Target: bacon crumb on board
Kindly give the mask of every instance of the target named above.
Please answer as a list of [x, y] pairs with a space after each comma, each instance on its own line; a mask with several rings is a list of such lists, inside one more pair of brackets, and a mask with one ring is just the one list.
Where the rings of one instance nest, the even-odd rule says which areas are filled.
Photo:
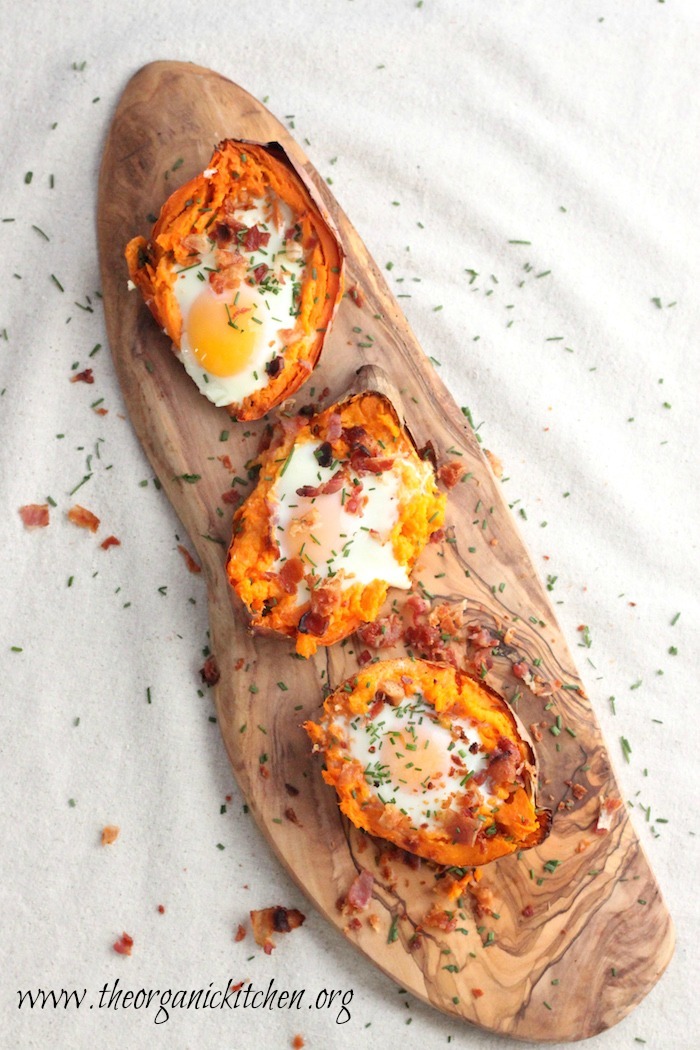
[[209, 686], [213, 686], [217, 684], [220, 677], [220, 673], [215, 655], [211, 655], [206, 659], [204, 664], [200, 670], [200, 674], [203, 682]]
[[489, 449], [484, 449], [484, 452], [494, 474], [497, 478], [501, 478], [503, 475], [503, 466], [501, 460], [493, 453]]
[[121, 542], [116, 536], [111, 535], [104, 539], [100, 545], [102, 549], [106, 550], [113, 546], [120, 546]]
[[160, 904], [157, 906], [157, 910], [160, 915], [164, 914], [165, 913], [165, 909], [164, 905]]
[[612, 826], [615, 812], [621, 807], [622, 803], [619, 798], [612, 798], [601, 796], [599, 798], [599, 810], [594, 831], [598, 834], [606, 834]]
[[19, 512], [25, 528], [30, 529], [47, 527], [50, 521], [48, 504], [28, 504], [20, 507]]
[[239, 942], [243, 940], [246, 936], [246, 932], [245, 927], [240, 923], [237, 928], [236, 932], [234, 936], [234, 941]]
[[298, 1034], [293, 1037], [291, 1044], [293, 1050], [303, 1050], [305, 1043], [304, 1037]]
[[349, 288], [347, 293], [350, 299], [361, 309], [364, 304], [364, 296], [358, 285], [354, 284]]
[[90, 511], [79, 504], [76, 504], [67, 511], [67, 518], [74, 524], [79, 527], [88, 529], [90, 532], [95, 533], [99, 527], [100, 523], [100, 519]]
[[120, 833], [120, 827], [113, 825], [108, 825], [103, 828], [101, 835], [101, 844], [104, 846], [114, 844]]
[[467, 472], [463, 463], [458, 459], [453, 459], [441, 465], [438, 471], [438, 480], [449, 490], [459, 483], [462, 478]]
[[478, 998], [483, 997], [484, 993], [482, 989], [477, 987], [478, 988], [472, 988], [471, 990], [474, 998]]
[[242, 500], [242, 496], [232, 488], [231, 488], [222, 493], [221, 498], [222, 502], [228, 505], [237, 506]]
[[303, 924], [306, 917], [297, 909], [288, 909], [282, 906], [274, 906], [263, 909], [250, 911], [251, 924], [256, 943], [261, 946], [268, 956], [276, 946], [272, 934], [281, 934], [290, 932]]
[[346, 898], [347, 905], [354, 911], [360, 911], [365, 909], [371, 901], [374, 884], [374, 875], [364, 868], [355, 878], [349, 888]]
[[476, 917], [490, 916], [494, 914], [495, 896], [491, 888], [477, 884], [472, 882], [467, 885], [467, 889], [473, 900], [473, 909]]
[[121, 936], [113, 945], [113, 950], [118, 954], [131, 956], [134, 942], [132, 937], [124, 931]]
[[74, 374], [70, 378], [71, 383], [83, 382], [87, 384], [94, 384], [93, 368], [87, 368], [82, 371]]
[[179, 544], [177, 548], [180, 553], [181, 554], [190, 573], [197, 574], [201, 573], [201, 567], [194, 559], [188, 550], [183, 545]]
[[455, 911], [448, 911], [442, 908], [437, 905], [433, 905], [420, 922], [421, 928], [435, 929], [439, 929], [445, 932], [451, 932], [455, 930], [457, 926], [457, 917]]

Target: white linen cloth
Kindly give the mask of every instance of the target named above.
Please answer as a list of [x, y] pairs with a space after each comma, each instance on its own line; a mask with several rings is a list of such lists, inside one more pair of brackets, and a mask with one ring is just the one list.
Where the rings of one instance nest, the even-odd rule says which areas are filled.
[[[95, 229], [97, 174], [108, 124], [126, 82], [146, 61], [186, 59], [216, 69], [263, 100], [293, 131], [337, 197], [396, 292], [411, 324], [459, 405], [469, 406], [485, 442], [504, 462], [508, 495], [542, 580], [552, 577], [558, 616], [580, 666], [635, 825], [677, 926], [678, 944], [668, 972], [630, 1017], [586, 1044], [594, 1050], [623, 1050], [642, 1041], [657, 1050], [699, 1046], [697, 852], [698, 491], [700, 94], [697, 83], [700, 8], [691, 0], [598, 1], [330, 0], [193, 4], [27, 0], [2, 4], [0, 227], [0, 491], [1, 698], [0, 713], [3, 957], [0, 973], [0, 1045], [7, 1047], [287, 1047], [298, 1032], [310, 1048], [501, 1047], [502, 1040], [448, 1018], [400, 991], [328, 926], [292, 884], [247, 816], [199, 678], [208, 631], [203, 583], [186, 572], [176, 544], [185, 537], [130, 427], [109, 355], [100, 306]], [[19, 1010], [18, 989], [88, 987], [91, 997], [118, 977], [126, 988], [195, 988], [252, 978], [258, 987], [354, 990], [348, 1023], [336, 1024], [337, 1011], [175, 1011], [166, 1023], [154, 1024], [155, 1010]], [[302, 908], [308, 921], [269, 956], [232, 935], [251, 909], [278, 903]], [[108, 551], [65, 519], [75, 500], [88, 506], [123, 544]], [[18, 507], [54, 500], [49, 529], [25, 531]], [[123, 929], [138, 939], [131, 960], [111, 951]], [[68, 384], [73, 364], [94, 369], [95, 385]], [[116, 845], [102, 849], [99, 834], [106, 823], [122, 828]], [[589, 625], [592, 646], [579, 648], [581, 624]], [[632, 747], [626, 763], [618, 738]], [[108, 416], [90, 409], [100, 398]]]

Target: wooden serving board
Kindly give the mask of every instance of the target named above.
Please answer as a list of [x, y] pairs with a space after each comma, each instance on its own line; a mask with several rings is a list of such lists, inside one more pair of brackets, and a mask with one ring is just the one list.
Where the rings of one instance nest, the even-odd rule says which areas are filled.
[[[287, 870], [324, 916], [389, 976], [435, 1007], [486, 1029], [520, 1039], [555, 1041], [583, 1039], [618, 1022], [650, 991], [671, 958], [674, 940], [671, 920], [623, 804], [607, 834], [595, 834], [600, 797], [619, 798], [604, 742], [546, 595], [517, 532], [498, 483], [470, 428], [415, 340], [379, 270], [328, 189], [282, 125], [254, 97], [216, 73], [191, 64], [163, 61], [146, 66], [131, 79], [117, 108], [105, 147], [100, 178], [98, 228], [106, 322], [115, 364], [134, 427], [195, 548], [207, 579], [212, 646], [221, 673], [215, 692], [219, 723], [235, 775], [258, 823]], [[458, 929], [448, 932], [420, 925], [429, 908], [441, 902], [436, 869], [381, 855], [383, 846], [346, 825], [299, 723], [316, 714], [325, 692], [356, 671], [360, 642], [354, 637], [304, 662], [285, 638], [252, 638], [234, 610], [224, 568], [232, 511], [221, 499], [232, 478], [219, 456], [228, 455], [242, 477], [268, 422], [236, 423], [204, 399], [179, 365], [137, 292], [128, 293], [123, 248], [132, 235], [147, 233], [166, 196], [206, 166], [214, 145], [224, 137], [280, 142], [314, 184], [338, 226], [347, 258], [346, 287], [359, 289], [358, 301], [345, 295], [317, 370], [296, 398], [299, 407], [329, 388], [324, 405], [343, 396], [361, 365], [380, 362], [400, 388], [407, 422], [419, 447], [431, 440], [441, 463], [460, 454], [469, 478], [449, 492], [446, 542], [429, 545], [413, 576], [434, 601], [465, 602], [469, 620], [508, 634], [508, 644], [497, 646], [488, 681], [515, 704], [524, 724], [539, 724], [540, 802], [554, 811], [553, 831], [541, 847], [486, 866], [481, 884], [493, 891], [495, 915], [476, 917], [469, 903], [445, 905], [458, 913]], [[355, 930], [336, 905], [363, 867], [375, 874], [373, 901]], [[528, 688], [513, 674], [513, 663], [523, 661], [555, 689], [550, 696]]]

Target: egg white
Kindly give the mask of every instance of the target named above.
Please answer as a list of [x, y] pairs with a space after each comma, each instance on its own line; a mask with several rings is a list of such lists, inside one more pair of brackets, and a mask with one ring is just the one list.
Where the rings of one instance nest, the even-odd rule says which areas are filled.
[[[362, 764], [365, 779], [379, 799], [386, 805], [394, 807], [409, 818], [414, 828], [429, 826], [436, 829], [441, 825], [434, 816], [447, 810], [458, 810], [457, 802], [472, 778], [487, 768], [488, 760], [483, 750], [469, 751], [471, 745], [482, 746], [476, 727], [468, 721], [455, 720], [448, 726], [439, 722], [432, 707], [417, 693], [395, 707], [385, 703], [376, 719], [358, 716], [349, 722], [347, 728], [348, 756]], [[489, 780], [481, 787], [473, 786], [482, 796], [484, 804], [497, 806], [500, 802], [488, 791]], [[463, 763], [459, 767], [451, 760], [454, 754]]]
[[[269, 268], [264, 289], [242, 282], [238, 290], [214, 297], [209, 282], [209, 274], [216, 269], [216, 245], [212, 240], [210, 250], [197, 257], [197, 262], [190, 266], [173, 266], [171, 275], [172, 286], [182, 317], [182, 333], [179, 347], [174, 347], [176, 354], [203, 395], [219, 407], [240, 403], [244, 398], [266, 386], [270, 378], [265, 366], [284, 351], [285, 343], [280, 332], [294, 327], [298, 310], [298, 298], [294, 299], [304, 277], [305, 259], [297, 248], [288, 254], [284, 234], [295, 222], [290, 206], [269, 190], [268, 195], [253, 202], [253, 207], [240, 208], [233, 212], [233, 218], [250, 228], [256, 225], [271, 235], [268, 244], [252, 252], [237, 244], [237, 249], [246, 259], [250, 272], [264, 262]], [[214, 307], [234, 314], [238, 308], [249, 308], [255, 320], [249, 324], [255, 333], [254, 348], [249, 358], [240, 369], [227, 376], [213, 375], [197, 359], [188, 332], [188, 323], [193, 304], [203, 295], [215, 298]], [[279, 225], [269, 221], [274, 197], [279, 218]]]
[[[271, 568], [278, 573], [287, 559], [299, 553], [308, 571], [325, 580], [342, 570], [342, 590], [356, 583], [367, 585], [381, 579], [391, 586], [406, 590], [410, 587], [409, 570], [396, 559], [390, 537], [400, 515], [400, 494], [406, 483], [406, 470], [414, 472], [411, 464], [397, 460], [392, 468], [379, 474], [366, 474], [361, 478], [363, 495], [368, 497], [361, 515], [350, 513], [345, 509], [345, 500], [357, 475], [350, 471], [350, 482], [336, 492], [311, 497], [298, 495], [297, 490], [305, 486], [319, 486], [330, 480], [339, 468], [339, 463], [321, 467], [315, 454], [322, 445], [309, 441], [296, 445], [269, 492], [273, 537], [279, 548], [279, 556]], [[309, 588], [302, 580], [297, 588], [297, 603], [302, 604], [309, 599]], [[422, 483], [416, 474], [412, 491]], [[302, 550], [296, 537], [301, 533], [303, 537]]]

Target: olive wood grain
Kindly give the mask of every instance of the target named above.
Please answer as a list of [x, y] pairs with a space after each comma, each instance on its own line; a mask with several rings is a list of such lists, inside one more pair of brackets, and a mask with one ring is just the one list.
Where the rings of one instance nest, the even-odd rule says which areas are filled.
[[[104, 149], [99, 188], [98, 234], [108, 338], [132, 422], [154, 469], [187, 530], [207, 578], [212, 646], [221, 674], [214, 693], [220, 727], [238, 783], [258, 823], [287, 870], [323, 915], [390, 977], [435, 1007], [489, 1030], [520, 1039], [552, 1041], [583, 1039], [618, 1022], [650, 991], [672, 956], [673, 924], [623, 805], [607, 835], [594, 833], [600, 796], [620, 798], [604, 742], [546, 595], [521, 541], [492, 471], [470, 428], [418, 345], [374, 261], [323, 182], [281, 124], [251, 95], [213, 71], [185, 63], [164, 61], [147, 65], [132, 78], [118, 104]], [[123, 247], [133, 235], [150, 232], [151, 219], [171, 191], [205, 167], [215, 144], [224, 137], [280, 142], [313, 183], [338, 227], [347, 257], [346, 286], [360, 293], [343, 299], [317, 371], [296, 397], [299, 406], [328, 391], [324, 404], [344, 396], [360, 366], [379, 361], [399, 387], [408, 425], [419, 447], [431, 441], [441, 463], [459, 453], [469, 478], [449, 492], [447, 542], [429, 545], [413, 576], [436, 601], [465, 602], [469, 620], [508, 634], [508, 644], [497, 646], [488, 681], [515, 704], [524, 724], [543, 723], [536, 749], [540, 767], [541, 803], [554, 811], [553, 830], [541, 847], [488, 865], [481, 884], [493, 891], [497, 916], [475, 917], [467, 901], [456, 907], [460, 923], [453, 933], [420, 926], [422, 918], [436, 901], [436, 869], [381, 856], [382, 846], [341, 820], [334, 791], [325, 785], [300, 722], [316, 714], [324, 692], [357, 670], [358, 638], [321, 651], [308, 662], [294, 657], [292, 644], [284, 638], [252, 637], [235, 611], [224, 569], [232, 509], [220, 499], [232, 477], [218, 457], [226, 452], [242, 476], [268, 422], [237, 424], [204, 399], [180, 366], [137, 293], [128, 291]], [[369, 914], [377, 916], [375, 930], [362, 914], [356, 930], [335, 906], [363, 867], [376, 876]], [[525, 661], [545, 682], [562, 683], [550, 696], [537, 695], [513, 675], [513, 661]]]

